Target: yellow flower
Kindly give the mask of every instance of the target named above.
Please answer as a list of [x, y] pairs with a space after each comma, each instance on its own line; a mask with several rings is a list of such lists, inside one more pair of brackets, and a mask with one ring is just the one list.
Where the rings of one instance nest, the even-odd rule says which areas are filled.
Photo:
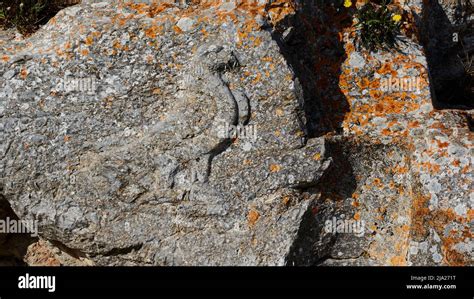
[[352, 4], [351, 0], [346, 0], [344, 1], [344, 5], [347, 9], [348, 8], [352, 6]]
[[394, 14], [396, 15], [393, 15], [392, 19], [394, 20], [392, 21], [399, 22], [400, 22], [402, 18], [402, 16], [398, 14]]

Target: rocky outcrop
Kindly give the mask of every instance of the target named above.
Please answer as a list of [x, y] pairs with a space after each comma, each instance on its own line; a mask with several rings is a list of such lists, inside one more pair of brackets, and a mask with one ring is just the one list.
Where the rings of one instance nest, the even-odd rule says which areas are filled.
[[[19, 219], [39, 220], [42, 245], [50, 239], [58, 254], [65, 252], [83, 264], [116, 265], [401, 265], [472, 264], [472, 135], [461, 112], [435, 111], [432, 107], [427, 63], [420, 45], [413, 39], [406, 39], [399, 53], [366, 53], [356, 49], [351, 17], [336, 0], [323, 4], [286, 1], [177, 4], [162, 2], [153, 4], [113, 2], [84, 3], [63, 10], [33, 37], [0, 43], [1, 193]], [[327, 230], [327, 223], [339, 220], [363, 222], [362, 233], [334, 233]], [[388, 90], [381, 87], [392, 78], [416, 78], [413, 90]], [[422, 12], [420, 3], [404, 4], [412, 7], [412, 16]]]
[[[185, 10], [158, 5], [100, 3], [67, 8], [33, 37], [6, 53], [2, 69], [2, 152], [2, 192], [21, 219], [33, 217], [40, 220], [42, 236], [94, 257], [99, 264], [230, 265], [283, 265], [300, 228], [301, 220], [317, 199], [316, 195], [304, 193], [305, 188], [315, 185], [330, 164], [322, 139], [305, 141], [300, 110], [299, 86], [269, 32], [257, 30], [259, 14], [246, 9], [231, 13], [226, 8], [192, 9]], [[236, 21], [226, 21], [226, 14], [235, 17]], [[235, 128], [238, 132], [228, 132], [225, 127]]]

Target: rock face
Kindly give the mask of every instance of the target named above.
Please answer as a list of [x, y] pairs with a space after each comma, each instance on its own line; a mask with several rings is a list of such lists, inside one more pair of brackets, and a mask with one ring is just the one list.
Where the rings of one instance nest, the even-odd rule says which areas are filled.
[[330, 164], [322, 139], [304, 140], [298, 85], [269, 32], [253, 30], [259, 17], [244, 9], [237, 15], [237, 22], [214, 21], [228, 12], [217, 9], [187, 11], [171, 8], [161, 12], [167, 6], [125, 5], [101, 3], [67, 8], [29, 41], [5, 55], [9, 57], [2, 65], [2, 192], [21, 219], [32, 217], [41, 221], [42, 236], [94, 256], [98, 263], [110, 264], [211, 265], [283, 265], [300, 228], [301, 220], [317, 198], [314, 194], [304, 194], [304, 189], [315, 185]]
[[[180, 6], [164, 2], [154, 4], [111, 2], [86, 3], [63, 10], [35, 35], [25, 40], [13, 40], [0, 44], [0, 158], [0, 193], [21, 220], [39, 220], [42, 246], [49, 239], [85, 264], [114, 265], [324, 265], [343, 264], [372, 265], [472, 264], [472, 136], [461, 113], [432, 111], [426, 60], [417, 42], [407, 39], [403, 54], [386, 53], [371, 55], [355, 50], [349, 15], [336, 8], [336, 1], [315, 6], [308, 2], [271, 1], [258, 4], [245, 2]], [[380, 85], [392, 76], [410, 76], [420, 78], [417, 90], [382, 94]], [[361, 234], [332, 233], [326, 229], [328, 222], [342, 219], [364, 223]]]

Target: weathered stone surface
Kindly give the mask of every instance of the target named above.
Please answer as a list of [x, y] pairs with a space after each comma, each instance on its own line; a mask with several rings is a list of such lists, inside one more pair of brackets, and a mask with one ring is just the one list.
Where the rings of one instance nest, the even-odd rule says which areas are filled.
[[[40, 248], [28, 254], [27, 264], [47, 260], [54, 264], [64, 252], [73, 254], [59, 264], [136, 265], [462, 265], [473, 264], [472, 218], [473, 214], [472, 133], [465, 118], [472, 119], [472, 112], [433, 110], [428, 62], [416, 37], [425, 8], [420, 1], [394, 1], [410, 13], [399, 52], [368, 53], [357, 48], [352, 18], [337, 0], [317, 5], [311, 1], [273, 1], [226, 3], [203, 2], [199, 5], [180, 3], [140, 4], [90, 1], [64, 10], [29, 39], [9, 39], [0, 44], [0, 192], [20, 218], [40, 220]], [[328, 232], [328, 222], [339, 220], [363, 223], [362, 232]], [[382, 86], [396, 78], [414, 78], [413, 85], [392, 89]], [[49, 248], [46, 240], [56, 240], [53, 260], [41, 248]]]
[[[29, 40], [3, 47], [5, 58], [1, 66], [2, 128], [2, 192], [21, 219], [40, 219], [42, 236], [94, 257], [98, 264], [221, 265], [283, 265], [300, 228], [301, 219], [317, 199], [315, 195], [304, 195], [303, 190], [316, 184], [330, 163], [321, 138], [305, 143], [297, 89], [298, 85], [269, 32], [251, 29], [256, 17], [244, 9], [236, 14], [237, 20], [215, 21], [222, 15], [218, 8], [190, 12], [158, 6], [109, 4], [103, 5], [86, 4], [66, 9]], [[240, 126], [256, 133], [234, 139], [223, 134], [224, 126]]]

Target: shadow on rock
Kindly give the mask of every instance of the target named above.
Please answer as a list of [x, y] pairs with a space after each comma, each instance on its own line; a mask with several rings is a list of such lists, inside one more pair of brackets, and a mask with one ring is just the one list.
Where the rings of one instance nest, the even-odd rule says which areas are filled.
[[329, 257], [337, 240], [337, 234], [326, 231], [326, 221], [332, 221], [333, 217], [340, 215], [346, 208], [346, 199], [351, 197], [357, 187], [357, 183], [352, 166], [347, 156], [347, 151], [344, 147], [344, 142], [338, 138], [327, 140], [326, 147], [333, 160], [332, 164], [320, 181], [319, 185], [304, 191], [315, 194], [319, 194], [319, 200], [308, 210], [304, 216], [299, 229], [297, 238], [294, 243], [290, 252], [287, 257], [286, 264], [292, 266], [303, 266], [318, 265], [323, 261]]
[[[0, 266], [26, 266], [26, 263], [24, 262], [24, 258], [27, 252], [28, 247], [32, 244], [38, 241], [38, 238], [32, 237], [27, 234], [0, 234]], [[4, 223], [7, 223], [7, 219], [14, 220], [18, 221], [19, 220], [6, 199], [2, 196], [0, 196], [0, 221], [4, 221]]]
[[471, 41], [474, 34], [472, 21], [466, 18], [466, 14], [472, 14], [472, 8], [466, 7], [459, 1], [454, 8], [453, 4], [448, 5], [455, 10], [451, 21], [442, 5], [436, 0], [432, 0], [427, 2], [423, 7], [421, 18], [418, 19], [421, 29], [421, 40], [425, 49], [433, 88], [433, 106], [437, 109], [463, 109], [468, 110], [474, 108], [474, 67], [472, 59], [474, 54], [474, 46]]
[[350, 110], [349, 104], [339, 87], [339, 77], [341, 73], [341, 66], [347, 57], [341, 37], [344, 29], [350, 26], [352, 18], [347, 10], [337, 8], [328, 1], [303, 1], [295, 15], [288, 16], [277, 24], [272, 36], [279, 44], [282, 53], [288, 62], [301, 86], [300, 98], [305, 113], [307, 136], [311, 138], [321, 136], [330, 132], [340, 133], [345, 114]]

